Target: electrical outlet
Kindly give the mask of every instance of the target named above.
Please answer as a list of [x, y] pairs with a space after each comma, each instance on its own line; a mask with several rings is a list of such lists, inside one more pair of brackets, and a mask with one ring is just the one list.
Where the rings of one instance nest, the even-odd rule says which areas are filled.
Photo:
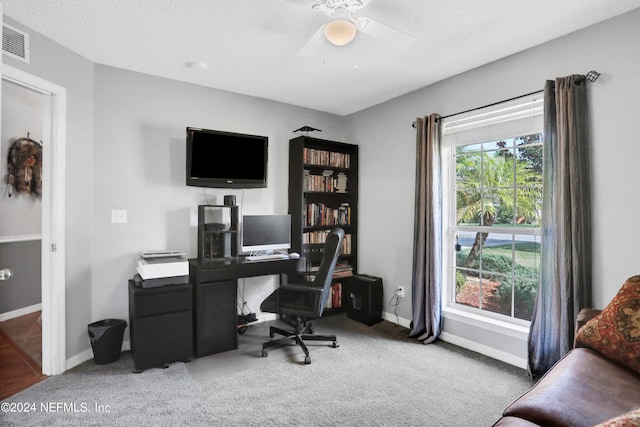
[[404, 286], [398, 286], [398, 287], [395, 291], [395, 295], [396, 295], [401, 298], [404, 298], [405, 296], [404, 290]]

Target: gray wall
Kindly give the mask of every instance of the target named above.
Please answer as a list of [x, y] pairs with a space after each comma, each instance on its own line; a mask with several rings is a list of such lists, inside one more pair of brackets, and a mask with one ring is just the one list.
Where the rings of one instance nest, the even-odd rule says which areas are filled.
[[[593, 176], [593, 244], [594, 302], [596, 307], [604, 307], [615, 294], [625, 279], [640, 272], [638, 253], [633, 242], [640, 240], [640, 229], [637, 225], [637, 214], [640, 210], [640, 181], [637, 176], [637, 162], [640, 157], [640, 121], [636, 118], [640, 112], [640, 48], [640, 9], [611, 20], [448, 79], [348, 117], [348, 140], [361, 145], [361, 175], [360, 212], [376, 212], [376, 215], [360, 215], [360, 267], [363, 272], [382, 276], [385, 283], [385, 295], [391, 295], [395, 286], [411, 284], [415, 165], [415, 131], [411, 126], [413, 119], [433, 113], [449, 114], [542, 89], [545, 80], [595, 69], [603, 74], [598, 81], [589, 85], [589, 99], [591, 110]], [[527, 354], [522, 340], [506, 336], [499, 340], [486, 331], [464, 325], [448, 316], [444, 324], [445, 331], [481, 345], [497, 342], [500, 350], [523, 357]], [[397, 314], [406, 319], [411, 319], [410, 297], [400, 301]]]
[[[219, 202], [225, 193], [244, 197], [244, 213], [285, 212], [287, 196], [287, 143], [294, 129], [305, 123], [324, 130], [322, 137], [361, 145], [360, 271], [384, 277], [386, 296], [397, 285], [410, 286], [413, 228], [415, 131], [409, 126], [416, 117], [435, 112], [447, 114], [540, 89], [545, 79], [596, 69], [604, 73], [599, 82], [589, 87], [593, 121], [594, 237], [595, 303], [601, 307], [613, 296], [625, 278], [636, 273], [637, 253], [631, 249], [640, 232], [634, 223], [640, 200], [623, 194], [638, 194], [639, 184], [634, 173], [640, 148], [635, 140], [640, 131], [640, 122], [634, 118], [640, 110], [640, 86], [636, 74], [640, 66], [639, 41], [640, 10], [463, 74], [345, 118], [94, 64], [31, 31], [31, 65], [5, 58], [4, 62], [67, 88], [68, 96], [66, 219], [67, 257], [67, 353], [69, 358], [89, 349], [85, 325], [106, 316], [127, 317], [126, 281], [134, 272], [134, 255], [141, 249], [172, 248], [195, 254], [195, 206], [206, 201]], [[207, 190], [185, 187], [182, 182], [184, 127], [193, 126], [269, 135], [270, 139], [270, 184], [268, 189], [237, 191]], [[446, 321], [444, 326], [461, 336], [489, 343], [502, 342], [494, 337], [485, 338], [472, 328]], [[258, 278], [247, 281], [247, 291], [253, 289], [252, 301], [257, 301], [275, 285]], [[128, 224], [110, 224], [110, 209], [127, 209], [129, 218]], [[410, 320], [410, 298], [403, 299], [397, 311], [400, 316]]]
[[30, 35], [30, 65], [3, 55], [3, 62], [14, 67], [63, 87], [67, 89], [66, 189], [65, 209], [66, 245], [66, 350], [68, 358], [78, 354], [87, 349], [89, 345], [86, 329], [87, 324], [91, 322], [91, 251], [92, 181], [92, 166], [91, 161], [93, 149], [94, 69], [93, 63], [5, 16], [4, 21], [10, 25], [28, 31]]
[[[142, 249], [168, 249], [184, 251], [192, 258], [197, 257], [197, 204], [222, 204], [224, 194], [235, 194], [243, 214], [272, 213], [288, 213], [288, 140], [296, 135], [292, 131], [307, 123], [324, 130], [323, 137], [342, 140], [342, 119], [336, 116], [265, 100], [202, 87], [105, 66], [97, 65], [95, 81], [95, 134], [93, 182], [92, 289], [92, 318], [97, 319], [108, 316], [127, 317], [127, 282], [135, 273], [135, 256]], [[263, 189], [230, 190], [226, 189], [205, 189], [185, 186], [185, 130], [189, 126], [269, 136], [268, 188]], [[246, 279], [245, 295], [252, 310], [257, 312], [261, 302], [276, 286], [274, 277]], [[125, 224], [110, 224], [111, 209], [127, 209], [129, 221]]]
[[0, 268], [9, 268], [14, 272], [13, 276], [10, 280], [0, 281], [0, 314], [2, 314], [41, 303], [41, 244], [40, 240], [35, 240], [31, 241], [17, 242], [0, 244]]
[[[31, 64], [4, 57], [5, 63], [66, 88], [67, 92], [66, 190], [66, 313], [67, 359], [90, 349], [85, 325], [105, 317], [127, 317], [126, 281], [135, 273], [134, 258], [138, 250], [165, 248], [182, 250], [195, 256], [195, 207], [205, 202], [220, 203], [224, 194], [236, 194], [244, 203], [243, 213], [282, 213], [287, 211], [288, 140], [295, 135], [291, 132], [305, 123], [325, 130], [324, 137], [339, 140], [343, 138], [341, 117], [315, 111], [98, 65], [91, 62], [5, 16], [5, 22], [30, 32]], [[183, 185], [185, 129], [187, 125], [266, 135], [270, 138], [269, 188], [265, 189], [238, 191], [196, 189]], [[277, 285], [272, 277], [246, 279], [246, 291], [249, 307], [256, 311], [262, 298]], [[110, 209], [127, 209], [129, 220], [127, 224], [110, 224]]]

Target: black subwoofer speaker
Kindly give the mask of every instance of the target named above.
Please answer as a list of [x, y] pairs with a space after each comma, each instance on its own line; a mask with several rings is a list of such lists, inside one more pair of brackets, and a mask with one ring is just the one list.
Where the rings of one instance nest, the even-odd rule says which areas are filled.
[[383, 287], [381, 278], [362, 274], [350, 277], [347, 283], [348, 290], [347, 309], [348, 318], [370, 325], [380, 322], [382, 319], [383, 297]]

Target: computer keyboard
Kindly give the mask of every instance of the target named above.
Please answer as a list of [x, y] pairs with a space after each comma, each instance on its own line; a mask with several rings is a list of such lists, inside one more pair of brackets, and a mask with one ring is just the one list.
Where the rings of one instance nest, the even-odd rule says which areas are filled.
[[289, 256], [285, 254], [270, 254], [268, 255], [259, 255], [247, 256], [245, 260], [252, 261], [275, 260], [278, 259], [289, 259]]

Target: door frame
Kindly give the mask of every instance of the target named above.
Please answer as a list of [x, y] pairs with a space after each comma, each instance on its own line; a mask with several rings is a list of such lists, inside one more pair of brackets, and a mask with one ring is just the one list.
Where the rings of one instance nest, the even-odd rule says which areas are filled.
[[42, 211], [42, 242], [41, 246], [42, 266], [41, 294], [42, 298], [42, 373], [46, 375], [55, 375], [63, 373], [66, 369], [66, 361], [65, 282], [65, 163], [67, 94], [65, 88], [30, 74], [17, 68], [2, 64], [2, 79], [46, 95], [50, 96], [51, 125], [49, 150], [43, 150]]

